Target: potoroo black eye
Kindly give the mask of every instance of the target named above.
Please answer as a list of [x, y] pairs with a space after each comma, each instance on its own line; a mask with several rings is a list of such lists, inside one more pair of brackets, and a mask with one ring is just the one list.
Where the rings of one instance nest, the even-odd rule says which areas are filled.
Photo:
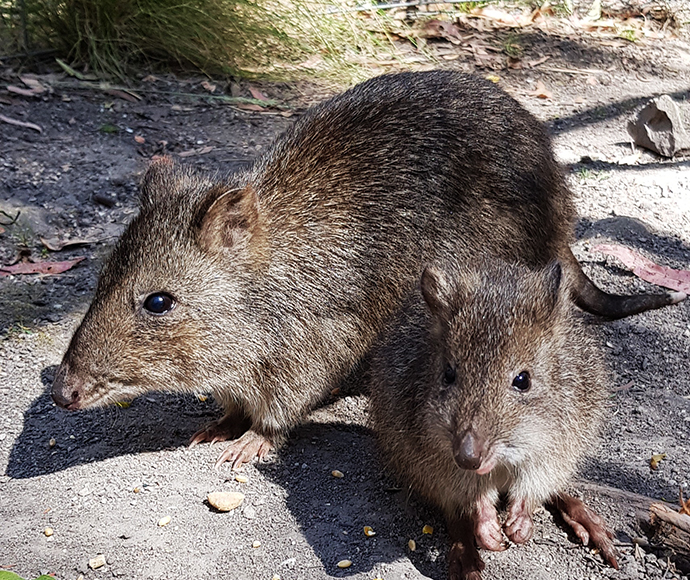
[[168, 313], [174, 307], [175, 303], [174, 299], [168, 293], [154, 293], [147, 297], [144, 302], [144, 309], [151, 314], [158, 315], [163, 315]]
[[527, 392], [531, 388], [531, 384], [530, 375], [528, 371], [523, 371], [514, 378], [512, 382], [512, 387], [516, 390], [520, 392]]
[[445, 367], [443, 377], [444, 381], [448, 386], [454, 383], [456, 379], [456, 369], [448, 362]]

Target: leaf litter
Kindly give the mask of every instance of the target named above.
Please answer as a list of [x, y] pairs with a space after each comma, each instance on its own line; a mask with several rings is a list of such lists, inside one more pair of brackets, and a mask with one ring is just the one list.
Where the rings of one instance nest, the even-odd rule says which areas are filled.
[[53, 275], [62, 273], [70, 269], [86, 258], [84, 257], [79, 257], [71, 260], [61, 261], [22, 262], [9, 266], [0, 266], [0, 277], [11, 275], [30, 274], [36, 274]]
[[688, 294], [690, 293], [690, 271], [677, 269], [661, 266], [631, 249], [615, 244], [600, 244], [590, 250], [614, 256], [619, 259], [637, 276], [643, 280], [660, 286]]
[[48, 238], [40, 237], [41, 242], [48, 250], [55, 251], [60, 251], [68, 247], [89, 245], [100, 242], [99, 240], [94, 238], [76, 238], [60, 240], [59, 238]]

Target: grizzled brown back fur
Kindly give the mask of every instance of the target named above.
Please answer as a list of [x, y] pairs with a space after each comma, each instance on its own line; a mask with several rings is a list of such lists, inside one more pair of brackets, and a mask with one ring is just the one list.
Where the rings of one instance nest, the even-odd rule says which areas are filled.
[[[472, 267], [452, 267], [447, 270], [429, 269], [422, 280], [422, 294], [413, 298], [410, 306], [391, 323], [374, 355], [371, 368], [370, 409], [385, 462], [413, 488], [442, 509], [450, 520], [471, 515], [481, 497], [489, 497], [494, 504], [502, 492], [513, 502], [525, 501], [528, 513], [563, 489], [583, 453], [596, 440], [606, 406], [607, 386], [603, 359], [566, 293], [559, 291], [561, 272], [557, 263], [535, 272], [521, 266], [488, 259]], [[457, 465], [457, 442], [469, 429], [486, 444], [487, 458], [495, 457], [495, 467], [483, 475]], [[512, 381], [522, 373], [529, 373], [530, 387], [524, 391], [518, 390]], [[446, 380], [449, 367], [453, 370], [451, 384]]]
[[[240, 409], [251, 419], [253, 430], [278, 440], [365, 356], [384, 324], [413, 290], [426, 263], [454, 255], [471, 262], [480, 250], [536, 267], [547, 264], [566, 249], [574, 215], [571, 201], [543, 126], [495, 85], [473, 76], [438, 71], [384, 76], [368, 81], [308, 111], [250, 170], [217, 182], [198, 176], [168, 161], [154, 163], [144, 178], [140, 212], [123, 235], [103, 271], [93, 303], [69, 346], [53, 388], [54, 398], [67, 408], [83, 408], [157, 389], [186, 392], [211, 391], [228, 411]], [[152, 293], [167, 293], [175, 306], [165, 315], [153, 315], [142, 306]]]

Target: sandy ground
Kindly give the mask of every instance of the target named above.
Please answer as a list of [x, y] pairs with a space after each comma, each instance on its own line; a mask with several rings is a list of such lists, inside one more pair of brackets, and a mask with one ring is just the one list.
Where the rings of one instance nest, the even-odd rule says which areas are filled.
[[[228, 467], [212, 469], [222, 445], [186, 448], [190, 434], [219, 413], [211, 402], [156, 393], [139, 398], [129, 407], [69, 413], [55, 407], [48, 395], [52, 377], [76, 325], [87, 308], [101, 261], [136, 209], [136, 184], [151, 154], [195, 151], [184, 161], [204, 170], [230, 169], [250, 160], [298, 115], [304, 103], [322, 98], [300, 86], [264, 85], [264, 93], [294, 106], [292, 117], [239, 110], [204, 98], [198, 80], [166, 79], [153, 86], [180, 92], [199, 91], [198, 100], [150, 95], [135, 103], [101, 93], [63, 85], [36, 99], [4, 94], [0, 114], [41, 125], [43, 133], [8, 125], [0, 125], [0, 209], [20, 219], [0, 234], [0, 264], [10, 264], [21, 250], [57, 261], [82, 256], [87, 260], [59, 276], [9, 276], [0, 278], [0, 565], [29, 579], [48, 572], [61, 580], [123, 578], [321, 579], [347, 577], [355, 579], [446, 578], [447, 535], [441, 515], [401, 489], [382, 469], [366, 419], [366, 398], [345, 396], [317, 410], [270, 462], [246, 468], [247, 483], [237, 482]], [[542, 69], [501, 71], [499, 83], [552, 128], [557, 156], [567, 167], [580, 216], [575, 250], [586, 271], [605, 289], [622, 292], [651, 290], [615, 260], [589, 251], [599, 241], [614, 241], [635, 248], [662, 264], [686, 269], [690, 268], [690, 161], [683, 156], [667, 161], [645, 151], [632, 151], [624, 126], [632, 111], [656, 94], [669, 93], [684, 107], [690, 92], [690, 51], [680, 40], [615, 48], [580, 44], [570, 39], [535, 40], [529, 52], [550, 54], [549, 67], [580, 71], [568, 73]], [[639, 519], [646, 509], [645, 497], [676, 502], [679, 486], [689, 492], [690, 306], [689, 302], [615, 322], [591, 321], [611, 370], [612, 394], [607, 428], [600, 444], [583, 465], [573, 490], [604, 516], [615, 533], [621, 557], [618, 571], [604, 565], [599, 555], [581, 546], [550, 511], [537, 512], [535, 538], [524, 546], [486, 555], [485, 578], [639, 579], [681, 577], [682, 565], [662, 546], [649, 546]], [[236, 490], [247, 495], [241, 508], [229, 513], [217, 513], [204, 502], [209, 491]], [[39, 238], [59, 236], [98, 241], [52, 253], [44, 250]], [[550, 100], [531, 96], [539, 79], [554, 93]], [[3, 85], [18, 83], [15, 70], [3, 69]], [[649, 470], [651, 455], [667, 453], [657, 470]], [[106, 564], [94, 571], [88, 561], [103, 553]], [[475, 65], [459, 58], [451, 66], [472, 71]], [[353, 566], [340, 570], [336, 563], [349, 558]], [[371, 526], [377, 535], [366, 538], [362, 527]], [[433, 526], [433, 535], [421, 533], [426, 524]]]

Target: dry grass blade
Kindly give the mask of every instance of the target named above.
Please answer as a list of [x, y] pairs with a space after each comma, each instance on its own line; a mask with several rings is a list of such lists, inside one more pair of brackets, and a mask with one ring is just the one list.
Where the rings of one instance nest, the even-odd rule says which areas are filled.
[[171, 0], [25, 0], [29, 34], [35, 43], [56, 48], [62, 59], [57, 62], [69, 74], [81, 80], [95, 78], [80, 72], [82, 65], [104, 77], [116, 77], [124, 80], [141, 69], [154, 67], [199, 70], [208, 74], [227, 74], [249, 77], [259, 75], [279, 78], [312, 76], [316, 73], [340, 84], [349, 84], [372, 75], [361, 66], [362, 61], [374, 60], [374, 53], [381, 50], [380, 36], [390, 53], [390, 44], [385, 37], [368, 32], [372, 25], [379, 30], [387, 28], [379, 22], [386, 18], [373, 9], [365, 16], [352, 12], [343, 0], [187, 0], [183, 2]]

